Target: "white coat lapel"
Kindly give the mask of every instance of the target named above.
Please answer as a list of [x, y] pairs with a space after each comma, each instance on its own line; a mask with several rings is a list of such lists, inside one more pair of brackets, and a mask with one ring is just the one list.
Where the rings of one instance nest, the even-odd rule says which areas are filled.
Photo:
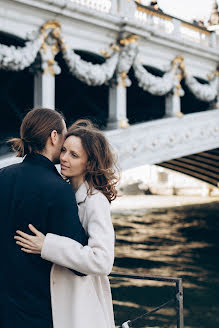
[[84, 182], [79, 188], [76, 193], [76, 195], [75, 193], [77, 203], [79, 206], [79, 204], [84, 202], [87, 196], [88, 185], [87, 182]]

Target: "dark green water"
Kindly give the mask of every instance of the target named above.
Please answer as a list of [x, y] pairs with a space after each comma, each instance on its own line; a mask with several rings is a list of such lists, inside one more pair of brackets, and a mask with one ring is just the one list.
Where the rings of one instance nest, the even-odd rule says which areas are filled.
[[[138, 214], [126, 215], [114, 215], [113, 220], [116, 233], [116, 257], [113, 271], [131, 274], [138, 274], [179, 277], [183, 277], [184, 295], [184, 320], [186, 328], [219, 328], [219, 203], [206, 204], [180, 207], [168, 209], [157, 209]], [[118, 325], [143, 313], [150, 310], [173, 297], [175, 292], [173, 285], [156, 282], [111, 278], [111, 284], [114, 302], [114, 309], [117, 326]], [[176, 319], [174, 307], [170, 306], [147, 319], [142, 320], [135, 324], [134, 327], [176, 327]]]

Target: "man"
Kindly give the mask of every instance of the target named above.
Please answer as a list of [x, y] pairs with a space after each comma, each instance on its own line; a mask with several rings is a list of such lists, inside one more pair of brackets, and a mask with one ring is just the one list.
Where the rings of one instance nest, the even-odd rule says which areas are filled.
[[79, 220], [77, 206], [72, 187], [64, 181], [55, 168], [54, 164], [58, 162], [61, 149], [66, 131], [66, 127], [63, 117], [56, 111], [44, 108], [36, 108], [27, 113], [23, 121], [20, 130], [20, 138], [11, 139], [12, 147], [20, 157], [25, 157], [22, 163], [9, 166], [0, 170], [0, 215], [1, 221], [0, 244], [2, 256], [0, 274], [0, 328], [52, 328], [52, 317], [50, 295], [50, 272], [52, 263], [43, 260], [40, 256], [25, 254], [15, 242], [14, 237], [16, 230], [28, 231], [28, 224], [31, 223], [45, 234], [49, 232], [75, 239], [83, 245], [87, 245], [87, 239], [83, 228]]
[[150, 5], [154, 10], [158, 11], [163, 12], [163, 11], [159, 6], [157, 1], [156, 0], [152, 0], [150, 3]]

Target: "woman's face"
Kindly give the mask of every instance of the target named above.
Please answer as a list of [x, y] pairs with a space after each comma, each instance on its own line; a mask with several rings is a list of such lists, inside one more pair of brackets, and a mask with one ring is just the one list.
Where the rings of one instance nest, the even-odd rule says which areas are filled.
[[82, 145], [81, 139], [79, 137], [73, 136], [69, 136], [65, 141], [62, 148], [60, 156], [61, 173], [65, 176], [70, 178], [73, 177], [77, 177], [77, 179], [84, 178], [86, 171], [88, 157]]

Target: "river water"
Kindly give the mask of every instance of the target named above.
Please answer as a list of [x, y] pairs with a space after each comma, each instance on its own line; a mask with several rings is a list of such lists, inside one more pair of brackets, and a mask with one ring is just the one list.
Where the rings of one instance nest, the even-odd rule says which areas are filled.
[[[129, 274], [138, 274], [179, 277], [183, 277], [184, 297], [184, 320], [186, 328], [219, 328], [219, 279], [218, 275], [219, 271], [219, 202], [186, 206], [181, 207], [146, 210], [138, 213], [128, 214], [113, 214], [113, 221], [116, 232], [116, 257], [113, 271]], [[111, 284], [114, 303], [114, 309], [117, 326], [118, 325], [143, 313], [149, 311], [173, 297], [175, 293], [174, 285], [158, 282], [111, 278]], [[133, 327], [166, 327], [171, 328], [176, 326], [176, 319], [174, 307], [170, 306], [161, 310], [149, 318], [137, 322]]]

